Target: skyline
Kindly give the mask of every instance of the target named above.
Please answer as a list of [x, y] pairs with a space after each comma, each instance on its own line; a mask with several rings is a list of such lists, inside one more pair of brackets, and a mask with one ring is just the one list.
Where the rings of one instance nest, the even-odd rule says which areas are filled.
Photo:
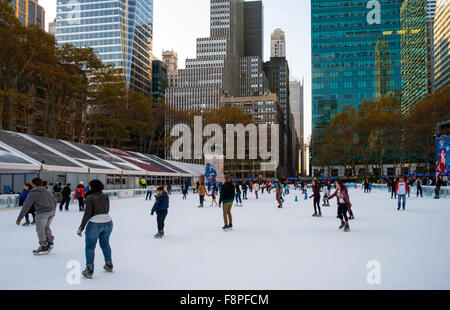
[[[263, 0], [264, 8], [264, 47], [265, 61], [270, 59], [270, 36], [273, 30], [280, 27], [286, 33], [287, 57], [289, 64], [292, 78], [305, 81], [305, 111], [304, 126], [306, 140], [311, 134], [311, 68], [310, 1], [285, 0], [281, 1], [271, 0]], [[154, 57], [161, 59], [162, 50], [173, 50], [178, 53], [180, 70], [185, 67], [185, 59], [195, 57], [196, 51], [196, 37], [209, 37], [210, 0], [196, 0], [194, 6], [190, 1], [178, 0], [154, 0], [154, 14], [153, 53]], [[56, 0], [39, 0], [40, 5], [44, 6], [46, 13], [46, 29], [48, 29], [48, 23], [56, 17]], [[304, 12], [306, 18], [288, 17], [290, 12]], [[192, 16], [197, 16], [193, 21]], [[176, 7], [176, 12], [172, 9]]]

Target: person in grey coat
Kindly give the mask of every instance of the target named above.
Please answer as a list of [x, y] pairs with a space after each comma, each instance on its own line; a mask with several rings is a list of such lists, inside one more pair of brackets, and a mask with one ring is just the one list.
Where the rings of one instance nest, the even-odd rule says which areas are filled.
[[31, 184], [33, 188], [29, 194], [17, 219], [16, 224], [19, 225], [21, 221], [28, 212], [30, 208], [34, 205], [36, 212], [36, 230], [40, 247], [32, 252], [36, 255], [47, 254], [52, 250], [54, 243], [54, 237], [50, 228], [50, 224], [55, 216], [56, 206], [57, 204], [55, 196], [42, 186], [42, 180], [38, 178], [33, 179]]

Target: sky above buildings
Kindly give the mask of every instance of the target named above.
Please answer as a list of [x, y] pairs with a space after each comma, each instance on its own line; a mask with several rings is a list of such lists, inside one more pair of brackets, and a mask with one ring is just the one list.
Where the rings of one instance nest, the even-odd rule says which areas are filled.
[[[270, 58], [270, 33], [277, 28], [283, 29], [286, 33], [287, 53], [292, 78], [300, 79], [304, 78], [305, 82], [305, 138], [309, 137], [311, 133], [311, 53], [310, 0], [263, 0], [264, 6], [265, 38], [265, 61]], [[209, 28], [210, 0], [154, 0], [154, 36], [153, 55], [161, 60], [162, 49], [175, 50], [179, 56], [179, 67], [184, 68], [185, 58], [195, 58], [196, 52], [196, 38], [209, 37]], [[39, 0], [39, 3], [46, 9], [46, 28], [48, 28], [48, 23], [56, 17], [56, 0]]]

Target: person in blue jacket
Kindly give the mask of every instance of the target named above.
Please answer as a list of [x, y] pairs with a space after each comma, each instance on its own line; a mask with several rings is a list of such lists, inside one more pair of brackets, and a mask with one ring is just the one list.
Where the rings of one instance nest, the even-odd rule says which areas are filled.
[[[23, 205], [27, 198], [29, 193], [32, 188], [31, 184], [28, 183], [24, 185], [24, 190], [20, 195], [18, 198], [19, 202], [19, 206], [23, 206]], [[30, 213], [32, 215], [33, 221], [32, 220], [31, 225], [35, 224], [36, 211], [34, 206], [32, 206], [25, 216], [26, 221], [25, 222], [22, 226], [29, 226], [30, 224], [29, 215]]]
[[157, 188], [156, 200], [151, 212], [152, 217], [156, 211], [157, 216], [157, 220], [158, 232], [155, 236], [155, 238], [160, 239], [164, 237], [164, 223], [168, 213], [169, 203], [169, 196], [167, 192], [168, 191], [165, 191], [163, 186], [161, 186]]

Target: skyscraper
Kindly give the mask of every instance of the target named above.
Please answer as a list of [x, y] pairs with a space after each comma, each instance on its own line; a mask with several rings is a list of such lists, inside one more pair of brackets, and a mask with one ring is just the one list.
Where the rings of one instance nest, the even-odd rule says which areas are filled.
[[161, 61], [155, 58], [152, 62], [152, 87], [153, 97], [156, 99], [164, 98], [168, 83], [168, 79], [167, 66]]
[[56, 35], [56, 17], [54, 20], [48, 23], [48, 33], [54, 36]]
[[241, 97], [257, 96], [261, 96], [265, 94], [270, 92], [270, 87], [266, 75], [264, 71], [263, 63], [260, 57], [255, 56], [243, 57], [241, 59]]
[[431, 83], [428, 71], [429, 68], [428, 63], [429, 58], [428, 47], [428, 28], [427, 5], [427, 0], [405, 0], [401, 8], [401, 14], [402, 34], [401, 38], [402, 56], [402, 77], [403, 83], [401, 105], [402, 113], [407, 114], [412, 111], [415, 106], [431, 89]]
[[177, 53], [172, 51], [163, 51], [162, 56], [162, 60], [165, 65], [167, 68], [168, 87], [174, 87], [177, 85], [178, 69], [178, 57]]
[[[380, 95], [398, 94], [402, 87], [401, 64], [401, 45], [400, 41], [401, 33], [400, 10], [403, 0], [389, 0], [377, 1], [381, 6], [368, 7], [366, 1], [336, 0], [330, 1], [312, 0], [312, 120], [313, 136], [324, 128], [336, 114], [342, 112], [344, 106], [348, 105], [357, 109], [363, 101], [375, 100]], [[321, 142], [316, 139], [313, 143], [313, 154], [315, 147]], [[384, 85], [377, 84], [384, 80]]]
[[278, 28], [273, 31], [271, 35], [271, 57], [286, 57], [286, 42], [285, 35], [284, 31]]
[[450, 38], [450, 0], [437, 0], [434, 24], [434, 88], [436, 90], [445, 85], [450, 85], [450, 50], [449, 46]]
[[57, 0], [56, 37], [58, 44], [64, 44], [68, 43], [78, 47], [92, 47], [104, 64], [113, 65], [118, 69], [122, 69], [128, 87], [147, 95], [151, 95], [152, 81], [152, 49], [153, 27], [153, 0], [98, 0], [94, 2], [90, 0]]
[[43, 7], [38, 4], [38, 0], [6, 0], [14, 9], [17, 17], [22, 24], [26, 26], [35, 25], [40, 29], [45, 30], [45, 11]]
[[250, 1], [244, 3], [244, 56], [247, 57], [251, 56], [254, 57], [259, 57], [263, 62], [264, 58], [264, 10], [262, 1]]
[[290, 90], [290, 107], [293, 118], [295, 130], [299, 141], [300, 156], [300, 172], [303, 173], [305, 172], [304, 159], [303, 149], [304, 141], [304, 81], [294, 80], [290, 82], [289, 92]]
[[178, 71], [178, 85], [167, 89], [166, 98], [167, 103], [175, 109], [205, 111], [220, 108], [220, 96], [238, 96], [240, 92], [240, 58], [244, 52], [243, 14], [244, 9], [243, 0], [211, 0], [210, 7], [211, 12], [210, 19], [210, 37], [197, 39], [197, 58], [186, 60], [186, 68]]

